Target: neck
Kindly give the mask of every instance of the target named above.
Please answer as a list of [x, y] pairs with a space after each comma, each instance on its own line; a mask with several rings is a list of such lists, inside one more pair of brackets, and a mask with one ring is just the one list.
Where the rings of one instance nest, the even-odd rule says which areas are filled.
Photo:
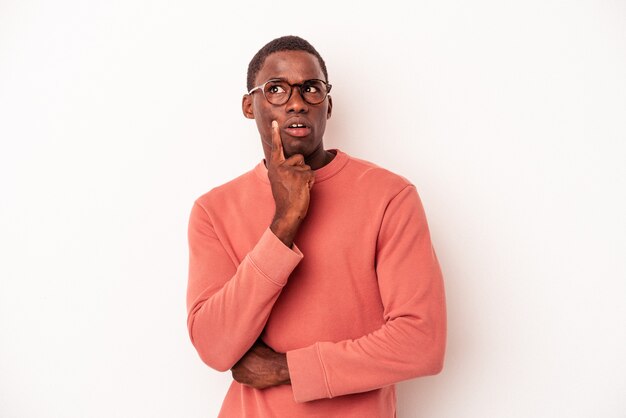
[[[323, 167], [332, 161], [336, 155], [329, 151], [324, 150], [323, 147], [321, 147], [315, 151], [311, 154], [305, 157], [305, 163], [310, 166], [312, 170], [317, 170]], [[271, 151], [269, 147], [264, 144], [265, 164], [267, 167], [267, 161], [269, 161]], [[286, 155], [286, 158], [289, 158], [289, 155]]]
[[320, 148], [319, 152], [316, 152], [305, 158], [305, 163], [310, 166], [312, 170], [317, 170], [323, 167], [329, 163], [336, 155], [321, 148]]

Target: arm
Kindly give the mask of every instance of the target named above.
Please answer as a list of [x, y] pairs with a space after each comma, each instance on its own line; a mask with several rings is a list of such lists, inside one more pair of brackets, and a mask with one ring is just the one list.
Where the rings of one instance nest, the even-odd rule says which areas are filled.
[[289, 276], [302, 257], [297, 248], [291, 250], [293, 238], [308, 209], [310, 189], [313, 183], [313, 174], [310, 168], [303, 163], [303, 157], [297, 154], [285, 160], [277, 124], [273, 128], [273, 143], [271, 156], [268, 162], [268, 174], [276, 207], [274, 219], [250, 253], [237, 265], [222, 245], [213, 227], [209, 213], [198, 202], [194, 206], [190, 215], [189, 232], [190, 266], [187, 298], [188, 314], [188, 328], [191, 340], [203, 361], [213, 368], [223, 371], [230, 369], [253, 344], [263, 330], [273, 306]]
[[288, 352], [287, 357], [291, 383], [296, 401], [301, 402], [372, 390], [414, 377], [437, 374], [442, 368], [446, 336], [445, 303], [442, 276], [431, 242], [424, 212], [415, 188], [407, 185], [389, 204], [384, 216], [378, 238], [376, 267], [381, 297], [384, 307], [384, 323], [378, 330], [354, 340], [347, 340], [336, 342], [319, 342], [311, 346]]
[[210, 366], [221, 371], [229, 370], [250, 347], [261, 333], [273, 306], [290, 274], [303, 256], [297, 248], [289, 249], [267, 228], [254, 248], [245, 257], [238, 266], [232, 261], [213, 230], [208, 214], [197, 202], [192, 209], [189, 225], [189, 241], [190, 257], [188, 290], [187, 294], [188, 316], [187, 324], [191, 340], [203, 361]]

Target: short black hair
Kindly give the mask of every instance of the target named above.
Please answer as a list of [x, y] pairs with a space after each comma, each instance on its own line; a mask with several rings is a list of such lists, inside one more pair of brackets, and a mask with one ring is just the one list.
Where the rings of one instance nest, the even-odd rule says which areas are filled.
[[248, 91], [255, 87], [254, 83], [257, 75], [263, 65], [265, 60], [270, 54], [281, 51], [302, 51], [307, 52], [315, 56], [318, 60], [324, 76], [328, 83], [328, 75], [326, 66], [324, 60], [314, 47], [307, 41], [297, 36], [282, 36], [271, 41], [261, 48], [253, 57], [249, 64], [247, 74], [247, 89]]

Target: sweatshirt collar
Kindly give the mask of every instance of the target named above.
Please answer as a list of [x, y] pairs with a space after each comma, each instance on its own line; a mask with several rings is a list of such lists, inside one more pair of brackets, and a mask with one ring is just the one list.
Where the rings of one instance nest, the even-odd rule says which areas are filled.
[[[345, 166], [349, 159], [348, 155], [337, 149], [330, 149], [328, 150], [336, 155], [331, 162], [318, 170], [314, 170], [315, 180], [316, 184], [326, 180], [332, 177], [340, 171]], [[265, 183], [269, 184], [269, 181], [265, 164], [265, 160], [263, 160], [257, 164], [253, 170], [259, 179]]]

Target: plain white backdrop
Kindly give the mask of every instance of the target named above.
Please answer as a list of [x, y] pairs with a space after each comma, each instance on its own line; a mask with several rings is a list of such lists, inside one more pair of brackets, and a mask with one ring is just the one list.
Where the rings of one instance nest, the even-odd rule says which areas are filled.
[[401, 383], [398, 390], [399, 418], [626, 417], [626, 389], [626, 2], [586, 0], [364, 2], [238, 2], [118, 0], [112, 2], [0, 0], [0, 416], [4, 418], [165, 417], [215, 417], [231, 378], [203, 365], [189, 342], [186, 328], [187, 220], [194, 198], [249, 169], [263, 157], [254, 122], [243, 118], [240, 107], [248, 61], [263, 44], [280, 35], [297, 34], [312, 42], [325, 58], [333, 88], [334, 112], [325, 137], [327, 145], [375, 162], [412, 180], [420, 191], [445, 277], [449, 319], [449, 336], [445, 369], [440, 375]]

